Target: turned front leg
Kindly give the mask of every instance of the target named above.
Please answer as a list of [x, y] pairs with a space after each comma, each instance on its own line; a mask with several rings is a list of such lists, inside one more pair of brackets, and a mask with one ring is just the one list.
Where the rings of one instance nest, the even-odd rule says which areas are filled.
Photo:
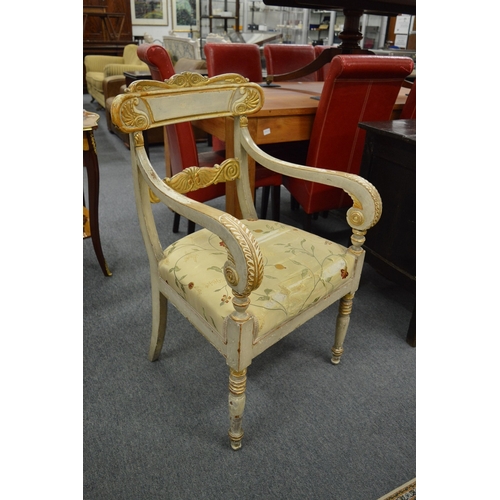
[[352, 306], [354, 295], [354, 293], [349, 293], [340, 299], [339, 312], [337, 317], [335, 339], [332, 349], [332, 355], [331, 362], [334, 364], [339, 364], [341, 356], [343, 352], [343, 345], [350, 320], [350, 315], [352, 310]]
[[241, 440], [243, 436], [242, 424], [242, 418], [245, 405], [246, 396], [245, 395], [247, 377], [246, 376], [246, 368], [239, 372], [230, 368], [229, 383], [229, 408], [230, 424], [229, 435], [231, 442], [231, 447], [235, 450], [241, 449]]

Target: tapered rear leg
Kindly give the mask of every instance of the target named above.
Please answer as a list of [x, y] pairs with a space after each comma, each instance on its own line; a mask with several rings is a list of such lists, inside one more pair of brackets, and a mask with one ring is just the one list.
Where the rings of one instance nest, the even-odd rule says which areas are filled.
[[160, 354], [163, 344], [166, 330], [167, 312], [168, 300], [154, 285], [152, 288], [152, 332], [149, 353], [148, 357], [150, 361], [156, 361]]
[[243, 436], [242, 421], [246, 398], [245, 392], [247, 379], [246, 374], [247, 370], [245, 369], [239, 372], [230, 368], [229, 383], [229, 406], [230, 424], [229, 435], [232, 449], [237, 450], [241, 448], [241, 441]]
[[339, 304], [339, 312], [337, 317], [335, 337], [334, 344], [331, 350], [332, 354], [331, 362], [334, 364], [339, 364], [343, 351], [343, 345], [350, 320], [350, 315], [352, 310], [352, 306], [354, 295], [354, 293], [349, 293], [342, 297]]

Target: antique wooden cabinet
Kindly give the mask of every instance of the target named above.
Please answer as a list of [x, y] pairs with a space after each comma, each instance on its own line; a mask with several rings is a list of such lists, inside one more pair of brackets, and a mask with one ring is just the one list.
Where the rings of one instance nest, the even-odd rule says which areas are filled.
[[[122, 55], [124, 46], [133, 42], [130, 4], [130, 0], [83, 0], [83, 57], [90, 54]], [[85, 67], [83, 70], [83, 78], [84, 92], [86, 91], [85, 76]]]

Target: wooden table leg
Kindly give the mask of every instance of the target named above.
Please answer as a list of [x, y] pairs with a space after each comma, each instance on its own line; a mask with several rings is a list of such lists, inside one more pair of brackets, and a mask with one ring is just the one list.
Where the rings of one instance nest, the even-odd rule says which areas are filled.
[[88, 186], [88, 195], [90, 227], [92, 243], [99, 264], [105, 276], [111, 276], [112, 274], [109, 269], [105, 260], [101, 245], [99, 227], [99, 217], [98, 213], [99, 197], [99, 170], [94, 138], [92, 130], [86, 130], [84, 134], [83, 161], [87, 170]]

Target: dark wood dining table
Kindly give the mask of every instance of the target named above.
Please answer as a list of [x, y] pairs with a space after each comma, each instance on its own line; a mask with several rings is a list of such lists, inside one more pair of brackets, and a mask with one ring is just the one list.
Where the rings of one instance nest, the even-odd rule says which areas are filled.
[[[309, 139], [324, 82], [284, 82], [277, 86], [263, 86], [264, 94], [264, 105], [259, 112], [248, 116], [248, 128], [255, 142], [260, 145], [305, 140]], [[234, 157], [233, 130], [233, 118], [213, 118], [193, 122], [194, 126], [226, 142], [226, 157]], [[235, 182], [229, 182], [226, 187], [226, 211], [236, 217], [240, 218], [241, 214], [237, 200]], [[408, 88], [402, 87], [394, 106], [392, 119], [397, 119], [400, 114], [409, 92]], [[249, 174], [253, 192], [255, 169], [255, 162], [249, 157]]]

